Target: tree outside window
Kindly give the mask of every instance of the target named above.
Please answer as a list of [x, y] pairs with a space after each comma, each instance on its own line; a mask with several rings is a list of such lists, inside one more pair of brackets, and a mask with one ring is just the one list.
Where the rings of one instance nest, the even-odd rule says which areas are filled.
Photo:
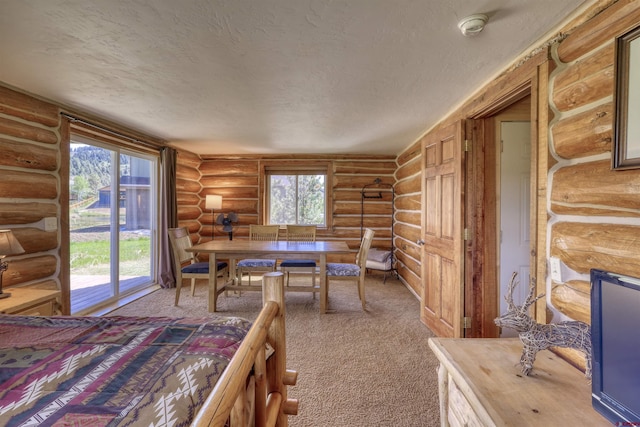
[[326, 223], [325, 219], [326, 205], [326, 193], [325, 188], [326, 176], [321, 174], [270, 174], [269, 179], [269, 224], [291, 224], [324, 226]]

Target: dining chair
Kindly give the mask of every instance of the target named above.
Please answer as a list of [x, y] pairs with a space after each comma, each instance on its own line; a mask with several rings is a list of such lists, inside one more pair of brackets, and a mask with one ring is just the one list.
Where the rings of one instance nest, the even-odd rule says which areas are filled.
[[365, 291], [366, 260], [375, 234], [373, 230], [366, 228], [364, 233], [359, 250], [356, 256], [355, 263], [327, 263], [326, 268], [327, 289], [331, 280], [348, 280], [353, 281], [357, 284], [359, 296], [363, 310], [366, 310]]
[[[183, 279], [191, 279], [191, 295], [195, 296], [195, 285], [196, 279], [209, 279], [209, 262], [199, 262], [195, 253], [185, 250], [192, 247], [192, 242], [188, 231], [186, 227], [179, 228], [169, 228], [168, 233], [173, 256], [176, 275], [176, 288], [175, 305], [177, 306], [179, 301]], [[227, 262], [217, 261], [217, 277], [223, 277], [228, 276], [229, 271]]]
[[[238, 277], [241, 283], [244, 274], [247, 273], [249, 280], [249, 285], [251, 285], [251, 272], [268, 272], [275, 271], [276, 267], [276, 259], [244, 259], [239, 261], [236, 266], [237, 267]], [[255, 241], [277, 241], [279, 233], [279, 225], [260, 225], [250, 224], [249, 239]]]
[[[312, 279], [312, 285], [315, 289], [316, 283], [316, 272], [317, 264], [314, 259], [287, 259], [280, 262], [280, 270], [285, 274], [286, 282], [286, 286], [289, 286], [289, 276], [290, 272], [307, 272], [311, 273]], [[314, 242], [316, 238], [317, 225], [286, 225], [286, 240], [293, 242]], [[316, 292], [313, 292], [313, 298], [315, 298]]]

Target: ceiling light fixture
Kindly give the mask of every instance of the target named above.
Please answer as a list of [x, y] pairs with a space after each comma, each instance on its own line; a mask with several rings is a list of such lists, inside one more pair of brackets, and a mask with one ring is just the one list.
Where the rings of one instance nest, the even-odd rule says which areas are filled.
[[489, 18], [486, 14], [474, 14], [469, 16], [468, 16], [459, 21], [458, 26], [460, 30], [464, 36], [474, 36], [480, 33], [484, 28]]

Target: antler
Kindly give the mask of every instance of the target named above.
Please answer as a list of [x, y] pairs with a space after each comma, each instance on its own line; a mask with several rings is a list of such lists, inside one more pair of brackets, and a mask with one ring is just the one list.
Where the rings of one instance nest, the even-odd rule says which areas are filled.
[[514, 272], [511, 277], [508, 287], [507, 294], [505, 295], [505, 299], [508, 305], [508, 311], [514, 311], [516, 307], [513, 301], [513, 293], [518, 283], [516, 282], [517, 272]]
[[536, 286], [536, 280], [533, 276], [530, 279], [529, 293], [524, 303], [521, 308], [522, 313], [525, 313], [531, 305], [535, 303], [538, 300], [545, 296], [544, 293], [539, 295], [535, 298]]

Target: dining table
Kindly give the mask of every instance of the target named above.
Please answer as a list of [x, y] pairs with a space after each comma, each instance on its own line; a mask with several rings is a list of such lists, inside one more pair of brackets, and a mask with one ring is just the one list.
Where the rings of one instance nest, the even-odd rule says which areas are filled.
[[[223, 292], [231, 290], [238, 291], [261, 290], [262, 286], [239, 285], [236, 270], [237, 260], [248, 258], [255, 259], [313, 259], [317, 261], [319, 267], [320, 283], [319, 288], [311, 286], [304, 286], [287, 287], [287, 291], [303, 291], [320, 292], [320, 313], [326, 313], [328, 302], [328, 287], [326, 271], [327, 255], [351, 253], [347, 243], [343, 241], [318, 241], [308, 242], [274, 241], [232, 240], [213, 240], [194, 245], [187, 251], [203, 254], [209, 254], [208, 312], [216, 312], [217, 306], [217, 297]], [[217, 263], [221, 260], [229, 260], [229, 280], [220, 288], [217, 283]]]

